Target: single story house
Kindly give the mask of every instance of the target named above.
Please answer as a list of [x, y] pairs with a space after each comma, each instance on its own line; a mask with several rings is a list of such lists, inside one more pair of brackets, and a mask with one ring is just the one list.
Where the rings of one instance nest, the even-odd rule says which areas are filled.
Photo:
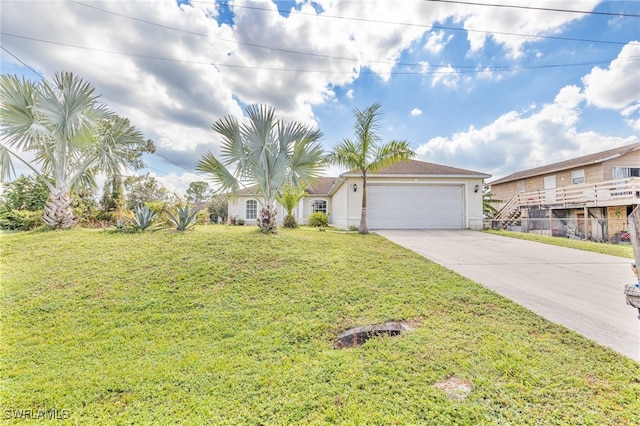
[[640, 201], [640, 142], [514, 173], [490, 183], [492, 198], [500, 201], [497, 207], [500, 212], [493, 222], [502, 227], [517, 227], [523, 231], [604, 241], [619, 239], [627, 230], [627, 217]]
[[[415, 160], [409, 160], [394, 164], [374, 174], [367, 174], [367, 215], [370, 229], [481, 229], [483, 224], [483, 208], [482, 191], [483, 181], [491, 176], [488, 174]], [[322, 177], [307, 189], [307, 196], [301, 200], [293, 213], [299, 223], [304, 224], [311, 213], [319, 211], [328, 215], [330, 225], [345, 229], [359, 225], [362, 205], [362, 178], [358, 171], [348, 171], [337, 177]], [[261, 201], [250, 189], [241, 192], [229, 205], [229, 216], [243, 219], [246, 224], [255, 224]], [[278, 222], [282, 221], [287, 212], [278, 204]]]

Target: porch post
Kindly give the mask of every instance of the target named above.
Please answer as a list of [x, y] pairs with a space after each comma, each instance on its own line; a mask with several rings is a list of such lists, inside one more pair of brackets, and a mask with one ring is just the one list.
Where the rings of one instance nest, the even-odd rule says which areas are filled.
[[589, 220], [589, 216], [588, 207], [585, 206], [584, 209], [584, 241], [587, 241], [588, 230]]

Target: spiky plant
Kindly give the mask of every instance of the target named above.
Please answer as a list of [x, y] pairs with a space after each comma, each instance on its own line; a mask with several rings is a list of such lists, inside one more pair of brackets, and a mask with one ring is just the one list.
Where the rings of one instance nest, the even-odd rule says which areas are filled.
[[176, 226], [176, 230], [181, 232], [191, 227], [195, 226], [195, 218], [198, 211], [190, 210], [188, 205], [183, 206], [179, 205], [174, 212], [167, 209], [165, 210], [167, 214], [170, 221]]
[[143, 231], [147, 229], [152, 228], [157, 217], [157, 212], [148, 208], [146, 205], [143, 205], [135, 207], [130, 218], [130, 222], [133, 227], [135, 231]]

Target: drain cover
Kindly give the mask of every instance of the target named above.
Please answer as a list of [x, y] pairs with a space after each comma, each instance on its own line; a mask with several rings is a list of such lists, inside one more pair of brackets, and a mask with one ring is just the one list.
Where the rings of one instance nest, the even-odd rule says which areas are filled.
[[411, 327], [401, 322], [388, 322], [383, 324], [362, 326], [353, 328], [342, 333], [338, 337], [336, 343], [336, 347], [340, 349], [364, 345], [363, 344], [370, 338], [376, 336], [395, 336], [400, 334], [404, 331], [411, 330]]

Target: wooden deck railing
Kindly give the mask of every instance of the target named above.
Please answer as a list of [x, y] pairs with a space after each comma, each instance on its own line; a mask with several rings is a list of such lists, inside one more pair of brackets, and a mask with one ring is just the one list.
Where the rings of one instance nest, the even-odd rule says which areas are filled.
[[640, 178], [634, 177], [630, 178], [620, 179], [591, 184], [582, 184], [544, 190], [517, 193], [500, 211], [521, 207], [560, 208], [583, 207], [599, 207], [619, 205], [635, 205], [640, 204]]

